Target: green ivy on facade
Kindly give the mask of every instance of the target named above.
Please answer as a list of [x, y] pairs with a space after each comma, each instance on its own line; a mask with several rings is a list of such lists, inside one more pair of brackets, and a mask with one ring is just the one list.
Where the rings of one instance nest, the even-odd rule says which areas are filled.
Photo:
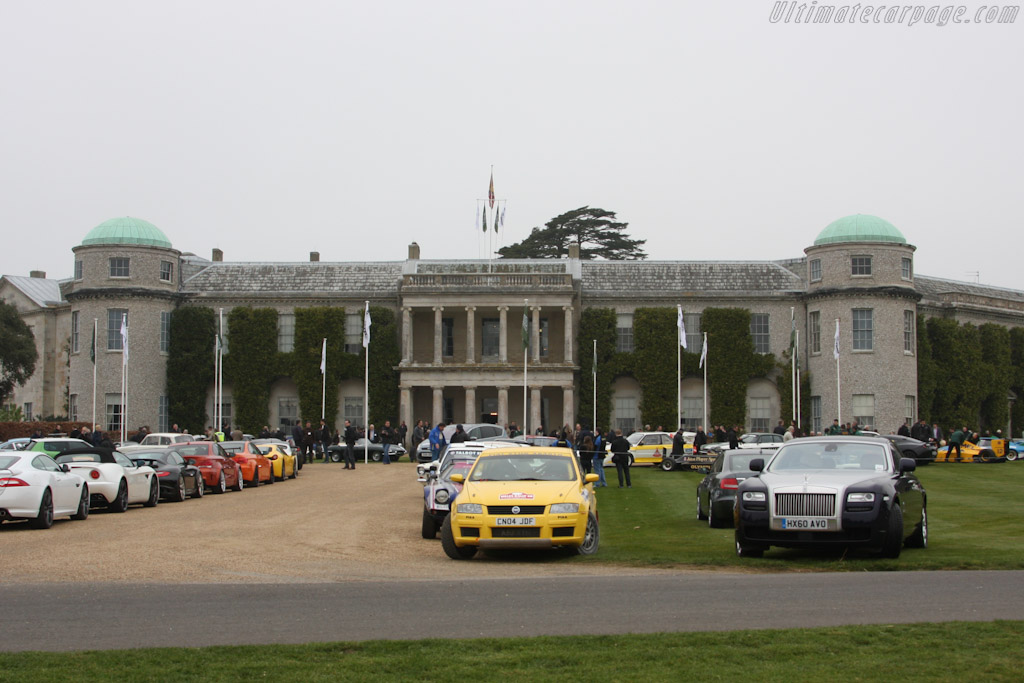
[[205, 403], [209, 388], [214, 381], [215, 361], [214, 339], [216, 331], [216, 316], [212, 309], [205, 307], [186, 307], [177, 309], [171, 313], [169, 332], [169, 344], [166, 374], [169, 422], [189, 431], [194, 434], [202, 434], [208, 422]]

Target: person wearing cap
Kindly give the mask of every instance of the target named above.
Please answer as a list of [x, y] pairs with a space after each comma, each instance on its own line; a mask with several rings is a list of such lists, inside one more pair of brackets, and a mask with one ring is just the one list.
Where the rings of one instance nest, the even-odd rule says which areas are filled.
[[457, 424], [455, 431], [450, 440], [449, 443], [452, 444], [465, 442], [469, 440], [468, 434], [466, 433], [462, 424]]

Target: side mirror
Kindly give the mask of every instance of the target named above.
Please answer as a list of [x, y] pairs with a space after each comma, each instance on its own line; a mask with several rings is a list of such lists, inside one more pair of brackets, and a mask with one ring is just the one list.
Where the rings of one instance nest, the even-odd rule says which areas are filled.
[[451, 475], [450, 480], [455, 483], [464, 483], [465, 479], [464, 475], [457, 473]]
[[909, 472], [912, 472], [916, 470], [916, 460], [912, 458], [907, 458], [905, 457], [900, 459], [899, 466], [899, 470], [901, 474]]
[[70, 469], [69, 465], [65, 463], [60, 465], [60, 470], [64, 473], [70, 473]]
[[600, 479], [599, 475], [593, 473], [589, 473], [585, 475], [585, 483], [594, 483], [599, 481]]
[[751, 460], [749, 467], [750, 471], [759, 472], [763, 471], [764, 467], [764, 458], [756, 458]]

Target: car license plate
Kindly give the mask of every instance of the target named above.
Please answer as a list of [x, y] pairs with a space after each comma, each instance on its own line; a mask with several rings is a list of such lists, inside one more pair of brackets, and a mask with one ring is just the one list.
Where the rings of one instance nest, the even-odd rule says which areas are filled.
[[781, 528], [784, 530], [828, 530], [828, 518], [801, 517], [797, 518], [789, 517], [791, 518], [781, 518]]
[[535, 517], [498, 517], [496, 520], [496, 526], [531, 526], [535, 525]]
[[437, 503], [433, 506], [435, 510], [446, 510], [446, 511], [450, 509], [448, 504], [443, 504]]

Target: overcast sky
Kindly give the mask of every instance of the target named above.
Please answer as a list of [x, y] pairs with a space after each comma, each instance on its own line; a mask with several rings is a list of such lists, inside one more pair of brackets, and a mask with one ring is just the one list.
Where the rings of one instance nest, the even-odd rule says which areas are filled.
[[[508, 204], [500, 245], [515, 242], [560, 213], [588, 204], [615, 212], [654, 259], [763, 260], [798, 257], [830, 221], [858, 212], [891, 220], [916, 247], [917, 273], [996, 285], [1023, 289], [1024, 165], [1024, 14], [1014, 24], [796, 24], [770, 21], [775, 0], [469, 2], [433, 1], [153, 2], [3, 0], [0, 4], [0, 223], [3, 227], [0, 273], [23, 275], [38, 268], [59, 279], [72, 275], [72, 249], [97, 223], [122, 214], [146, 219], [164, 230], [176, 249], [205, 256], [218, 246], [230, 261], [305, 261], [313, 249], [326, 261], [402, 260], [411, 241], [420, 243], [423, 258], [478, 258], [487, 253], [474, 219], [493, 168], [497, 196]], [[965, 5], [970, 19], [982, 2]]]

